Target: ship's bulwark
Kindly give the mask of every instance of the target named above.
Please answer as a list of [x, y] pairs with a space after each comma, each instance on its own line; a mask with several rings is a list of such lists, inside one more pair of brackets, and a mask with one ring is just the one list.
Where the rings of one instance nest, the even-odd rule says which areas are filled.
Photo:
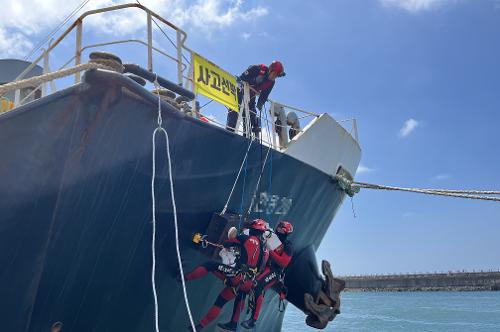
[[[64, 322], [63, 331], [150, 331], [154, 329], [153, 300], [151, 285], [151, 136], [156, 124], [156, 108], [125, 92], [121, 98], [99, 95], [91, 97], [79, 85], [25, 106], [0, 117], [0, 260], [0, 320], [3, 331], [46, 331], [54, 321]], [[212, 215], [223, 208], [248, 145], [247, 139], [195, 119], [164, 112], [164, 124], [170, 136], [175, 192], [180, 229], [181, 251], [187, 271], [207, 259], [189, 240], [192, 233], [205, 230]], [[274, 224], [282, 217], [294, 222], [295, 230], [292, 238], [297, 252], [311, 243], [318, 246], [344, 196], [324, 173], [288, 156], [275, 151], [270, 155], [262, 180], [263, 199], [258, 200], [253, 216], [262, 216]], [[173, 221], [164, 144], [158, 139], [157, 218], [157, 282], [161, 331], [187, 331], [188, 319], [180, 285], [175, 280], [177, 265], [175, 254]], [[199, 320], [206, 312], [223, 286], [213, 275], [188, 283], [188, 294], [195, 320]], [[248, 208], [267, 148], [254, 143], [250, 151], [243, 206]], [[275, 294], [269, 291], [258, 326], [259, 331], [280, 331], [282, 318]], [[239, 212], [244, 182], [241, 178], [231, 201], [230, 210]], [[220, 319], [226, 321], [232, 308], [230, 302]], [[272, 160], [272, 178], [268, 174]], [[214, 324], [207, 331], [215, 331]]]

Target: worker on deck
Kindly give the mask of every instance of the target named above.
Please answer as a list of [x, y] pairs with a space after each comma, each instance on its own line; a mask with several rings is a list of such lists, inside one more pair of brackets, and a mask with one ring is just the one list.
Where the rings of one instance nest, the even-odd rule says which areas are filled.
[[[250, 97], [248, 106], [250, 114], [250, 122], [252, 130], [257, 137], [260, 132], [260, 125], [256, 115], [257, 115], [256, 107], [261, 111], [264, 104], [267, 100], [271, 91], [274, 86], [276, 78], [285, 76], [284, 68], [281, 62], [277, 61], [273, 61], [268, 67], [264, 64], [248, 66], [250, 67], [236, 79], [241, 82], [247, 82], [250, 87]], [[226, 126], [228, 130], [234, 131], [237, 123], [238, 113], [234, 110], [229, 110], [227, 118], [227, 122]], [[243, 88], [240, 86], [238, 90], [238, 105], [240, 105], [240, 112], [244, 109], [241, 104], [243, 99]], [[246, 118], [245, 113], [242, 113], [243, 119], [243, 125], [246, 129]], [[259, 96], [256, 106], [256, 95], [260, 95]]]
[[[288, 239], [289, 234], [293, 233], [293, 225], [287, 221], [280, 221], [276, 226], [274, 231], [281, 243], [278, 247], [270, 251], [270, 257], [268, 264], [263, 272], [257, 276], [256, 281], [251, 291], [253, 292], [253, 303], [248, 303], [252, 310], [251, 317], [247, 320], [242, 322], [241, 326], [247, 329], [254, 329], [259, 316], [263, 300], [265, 290], [273, 287], [280, 296], [281, 301], [286, 298], [286, 288], [284, 285], [285, 271], [291, 260], [293, 255], [293, 248], [292, 244]], [[236, 329], [246, 296], [246, 292], [239, 292], [234, 304], [232, 317], [230, 322], [223, 324], [219, 324], [219, 326], [231, 331], [236, 331]]]
[[[226, 303], [232, 300], [236, 297], [238, 290], [249, 292], [253, 285], [257, 277], [266, 267], [269, 254], [264, 242], [263, 235], [267, 228], [265, 220], [259, 219], [254, 219], [248, 226], [248, 235], [241, 233], [229, 239], [224, 243], [224, 247], [239, 246], [240, 250], [240, 255], [234, 269], [227, 271], [216, 271], [215, 275], [220, 278], [224, 275], [224, 282], [226, 286], [218, 296], [214, 304], [196, 326], [196, 330], [200, 331], [212, 322], [219, 315], [222, 308]], [[199, 267], [190, 273], [186, 274], [186, 280], [191, 280], [199, 278], [205, 275], [209, 272], [214, 272], [214, 265], [210, 264], [206, 266]]]

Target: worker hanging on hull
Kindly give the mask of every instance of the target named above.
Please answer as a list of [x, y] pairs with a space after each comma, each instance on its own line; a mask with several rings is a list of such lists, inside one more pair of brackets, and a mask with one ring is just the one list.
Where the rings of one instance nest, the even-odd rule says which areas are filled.
[[[192, 271], [186, 274], [185, 275], [185, 280], [190, 281], [196, 279], [202, 278], [211, 273], [220, 280], [225, 281], [235, 277], [238, 275], [239, 271], [236, 265], [240, 255], [240, 244], [231, 240], [237, 237], [237, 229], [233, 226], [228, 232], [228, 242], [222, 245], [211, 243], [210, 244], [221, 248], [219, 255], [222, 259], [222, 263], [218, 261], [208, 261], [197, 267]], [[196, 240], [196, 243], [205, 241], [199, 233], [194, 236], [199, 235], [199, 239]]]
[[258, 319], [262, 304], [265, 290], [266, 290], [272, 287], [280, 294], [280, 301], [283, 301], [286, 297], [286, 289], [284, 282], [286, 269], [292, 259], [293, 253], [293, 246], [288, 237], [293, 231], [293, 225], [287, 221], [280, 221], [275, 228], [275, 232], [282, 244], [270, 252], [270, 259], [268, 262], [268, 266], [265, 271], [261, 274], [257, 280], [257, 285], [253, 288], [254, 297], [253, 295], [254, 302], [252, 305], [252, 316], [241, 324], [245, 329], [253, 329]]
[[[252, 65], [236, 79], [241, 82], [247, 82], [250, 87], [250, 97], [248, 105], [250, 116], [250, 123], [252, 131], [257, 137], [261, 130], [259, 121], [256, 115], [257, 115], [256, 107], [261, 111], [264, 104], [267, 100], [271, 91], [274, 86], [276, 78], [285, 76], [284, 68], [281, 62], [277, 61], [273, 61], [269, 67], [263, 64], [257, 65]], [[229, 110], [227, 118], [226, 126], [228, 130], [234, 131], [237, 123], [238, 116], [238, 112], [234, 110]], [[240, 112], [243, 111], [242, 101], [244, 92], [241, 86], [238, 89], [238, 105], [240, 105]], [[243, 112], [242, 115], [244, 128], [246, 128], [246, 124], [247, 124], [245, 112]], [[259, 97], [256, 106], [256, 96], [259, 95]]]
[[207, 326], [216, 319], [224, 305], [228, 302], [234, 299], [239, 291], [249, 292], [253, 285], [258, 274], [263, 271], [267, 263], [269, 253], [265, 245], [263, 235], [267, 228], [265, 220], [257, 219], [251, 222], [248, 226], [248, 235], [241, 233], [229, 239], [224, 243], [224, 247], [231, 247], [238, 246], [240, 251], [240, 255], [236, 262], [234, 270], [222, 271], [213, 269], [217, 266], [213, 264], [203, 265], [196, 268], [185, 276], [186, 280], [193, 280], [204, 276], [211, 272], [219, 278], [224, 280], [226, 286], [219, 294], [214, 304], [196, 326], [198, 332]]
[[[258, 275], [251, 291], [251, 300], [249, 300], [249, 305], [252, 309], [251, 317], [247, 320], [241, 323], [241, 326], [247, 329], [253, 329], [258, 319], [262, 304], [265, 290], [272, 288], [276, 290], [280, 296], [280, 302], [286, 298], [286, 288], [284, 285], [285, 271], [291, 260], [293, 255], [293, 248], [292, 244], [288, 239], [288, 235], [293, 232], [293, 225], [287, 221], [280, 221], [276, 226], [274, 231], [281, 243], [279, 246], [270, 251], [270, 258], [266, 267], [262, 273]], [[247, 293], [240, 291], [234, 304], [232, 317], [230, 322], [223, 324], [219, 324], [220, 327], [230, 331], [235, 331], [238, 323], [240, 314], [243, 309], [244, 304]]]

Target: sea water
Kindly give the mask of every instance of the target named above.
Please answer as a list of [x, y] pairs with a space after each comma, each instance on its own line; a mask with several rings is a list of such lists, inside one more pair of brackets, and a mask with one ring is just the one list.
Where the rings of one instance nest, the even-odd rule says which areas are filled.
[[[486, 292], [344, 292], [342, 296], [341, 313], [324, 331], [455, 331], [490, 331], [500, 332], [500, 292]], [[305, 315], [289, 303], [285, 317], [282, 330], [288, 332], [303, 331], [319, 331], [309, 327], [305, 323]]]

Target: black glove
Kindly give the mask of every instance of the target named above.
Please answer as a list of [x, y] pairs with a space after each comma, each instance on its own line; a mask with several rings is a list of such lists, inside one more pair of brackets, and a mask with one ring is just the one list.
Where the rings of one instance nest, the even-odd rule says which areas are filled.
[[257, 107], [259, 111], [262, 111], [263, 105], [262, 103], [257, 103]]

